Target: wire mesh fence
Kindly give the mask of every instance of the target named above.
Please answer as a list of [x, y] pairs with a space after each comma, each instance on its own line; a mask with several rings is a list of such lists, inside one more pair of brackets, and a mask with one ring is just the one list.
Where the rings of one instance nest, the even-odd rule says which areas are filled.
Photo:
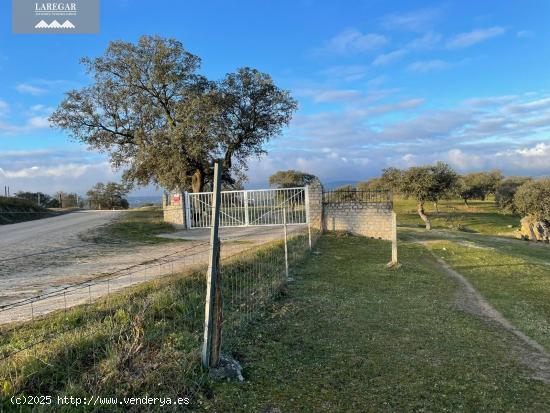
[[[210, 246], [208, 242], [197, 242], [192, 245], [180, 244], [178, 251], [111, 272], [94, 274], [85, 280], [51, 289], [44, 293], [0, 306], [0, 402], [5, 402], [13, 394], [103, 394], [120, 396], [152, 393], [168, 395], [197, 393], [205, 377], [199, 361], [204, 319], [205, 275]], [[277, 295], [278, 289], [287, 281], [283, 227], [258, 228], [251, 232], [231, 232], [221, 235], [221, 267], [224, 305], [223, 346], [226, 351], [234, 351], [234, 337]], [[311, 246], [307, 226], [294, 226], [288, 230], [287, 256], [290, 273], [305, 258]], [[311, 237], [313, 244], [319, 234], [314, 230]], [[24, 259], [24, 255], [12, 259]]]

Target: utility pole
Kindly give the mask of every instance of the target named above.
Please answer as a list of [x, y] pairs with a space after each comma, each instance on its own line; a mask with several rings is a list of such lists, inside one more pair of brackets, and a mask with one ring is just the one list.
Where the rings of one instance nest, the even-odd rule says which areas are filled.
[[222, 305], [221, 275], [219, 267], [220, 257], [220, 241], [218, 236], [220, 217], [221, 195], [221, 186], [222, 166], [220, 161], [214, 162], [214, 175], [212, 201], [211, 230], [210, 239], [210, 253], [208, 270], [207, 275], [207, 285], [205, 311], [204, 338], [202, 353], [202, 363], [205, 368], [216, 367], [220, 360], [221, 338], [221, 327], [223, 318]]

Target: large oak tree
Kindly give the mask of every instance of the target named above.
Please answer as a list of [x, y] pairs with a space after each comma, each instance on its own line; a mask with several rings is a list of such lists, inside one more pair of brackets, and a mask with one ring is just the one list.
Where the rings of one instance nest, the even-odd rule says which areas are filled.
[[242, 68], [218, 81], [211, 81], [197, 73], [200, 66], [200, 58], [186, 51], [178, 40], [143, 35], [136, 44], [122, 41], [111, 42], [105, 53], [98, 58], [83, 58], [82, 62], [93, 79], [92, 84], [79, 90], [70, 90], [50, 119], [53, 125], [69, 131], [72, 137], [94, 149], [108, 153], [113, 167], [124, 169], [123, 177], [126, 182], [140, 185], [155, 184], [170, 190], [191, 189], [195, 192], [202, 191], [211, 179], [211, 166], [214, 159], [223, 159], [225, 185], [233, 185], [243, 178], [248, 158], [265, 154], [265, 144], [280, 133], [289, 122], [298, 105], [288, 92], [277, 87], [269, 75], [247, 67]]

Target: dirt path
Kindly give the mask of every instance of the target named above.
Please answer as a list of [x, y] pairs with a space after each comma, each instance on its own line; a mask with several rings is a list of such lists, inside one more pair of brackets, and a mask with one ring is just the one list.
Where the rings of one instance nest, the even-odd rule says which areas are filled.
[[[117, 212], [83, 212], [57, 217], [0, 227], [0, 251], [4, 251], [0, 258], [0, 324], [31, 319], [49, 312], [92, 301], [117, 290], [172, 273], [199, 267], [206, 263], [209, 255], [209, 230], [190, 230], [167, 235], [168, 238], [177, 238], [187, 241], [149, 245], [99, 244], [82, 241], [82, 235], [109, 223], [121, 215]], [[231, 256], [262, 243], [282, 238], [281, 227], [251, 227], [247, 228], [226, 228], [219, 234], [222, 241], [222, 257]], [[289, 232], [296, 231], [299, 227], [292, 227]]]
[[[428, 248], [426, 248], [435, 259], [437, 263], [443, 272], [458, 283], [460, 287], [456, 300], [457, 307], [466, 312], [484, 318], [490, 322], [494, 323], [507, 332], [512, 334], [519, 339], [517, 343], [512, 344], [512, 354], [520, 360], [529, 368], [533, 371], [533, 377], [550, 384], [550, 355], [541, 344], [527, 336], [510, 322], [497, 310], [488, 303], [483, 297], [462, 274], [455, 270]], [[415, 242], [423, 244], [425, 242], [412, 237]]]

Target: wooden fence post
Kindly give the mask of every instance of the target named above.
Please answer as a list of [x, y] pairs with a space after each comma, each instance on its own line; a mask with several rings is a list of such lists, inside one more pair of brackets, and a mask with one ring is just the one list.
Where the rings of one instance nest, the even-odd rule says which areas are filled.
[[202, 353], [202, 363], [205, 368], [217, 367], [220, 359], [221, 337], [221, 328], [223, 316], [222, 307], [221, 278], [221, 273], [219, 269], [220, 253], [220, 242], [218, 234], [220, 218], [220, 212], [221, 198], [220, 193], [221, 183], [222, 167], [220, 162], [216, 161], [214, 165], [214, 176], [212, 200], [211, 230], [210, 243], [210, 253], [208, 270], [207, 275], [207, 282], [204, 331], [204, 339]]

